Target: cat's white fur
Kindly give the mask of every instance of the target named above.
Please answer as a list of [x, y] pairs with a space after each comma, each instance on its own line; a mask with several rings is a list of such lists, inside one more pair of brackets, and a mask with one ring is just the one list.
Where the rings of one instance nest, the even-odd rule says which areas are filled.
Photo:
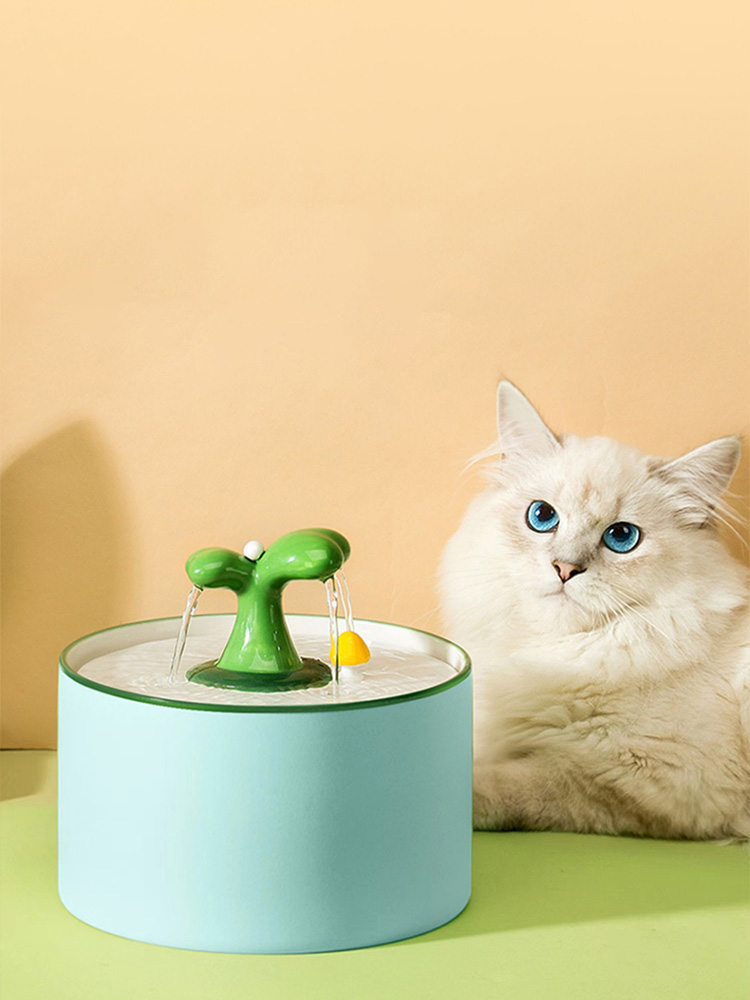
[[[750, 639], [748, 633], [748, 571], [725, 551], [715, 528], [722, 511], [720, 499], [737, 466], [741, 446], [738, 437], [721, 438], [670, 462], [604, 437], [555, 436], [523, 394], [506, 380], [498, 386], [498, 442], [489, 485], [475, 498], [442, 557], [439, 585], [446, 631], [469, 651], [474, 664], [474, 816], [476, 829], [550, 829], [689, 838], [747, 838], [750, 833]], [[600, 541], [606, 527], [621, 520], [641, 527], [642, 539], [630, 553], [613, 553]], [[525, 513], [533, 500], [545, 500], [560, 513], [556, 530], [542, 534], [527, 527]], [[585, 566], [585, 571], [561, 583], [552, 560]]]

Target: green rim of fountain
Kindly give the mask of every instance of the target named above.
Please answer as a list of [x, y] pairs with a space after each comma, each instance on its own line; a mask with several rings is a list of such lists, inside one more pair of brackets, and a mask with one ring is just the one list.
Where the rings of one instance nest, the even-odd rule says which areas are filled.
[[[328, 704], [268, 705], [247, 705], [204, 703], [149, 696], [112, 687], [82, 676], [70, 667], [66, 659], [70, 652], [81, 643], [95, 636], [117, 631], [135, 625], [141, 625], [167, 621], [180, 622], [180, 615], [157, 618], [125, 623], [90, 633], [75, 640], [63, 649], [59, 659], [60, 668], [65, 675], [81, 685], [111, 696], [163, 707], [202, 711], [245, 713], [270, 713], [350, 711], [384, 706], [432, 696], [448, 689], [467, 679], [471, 673], [471, 662], [468, 653], [456, 643], [437, 634], [408, 626], [376, 620], [357, 618], [358, 622], [376, 625], [384, 625], [393, 629], [422, 634], [450, 646], [460, 654], [463, 664], [454, 677], [425, 689], [399, 695], [364, 701]], [[232, 613], [221, 614], [195, 615], [195, 618], [235, 618]], [[294, 614], [295, 618], [320, 618], [323, 616], [311, 614]]]

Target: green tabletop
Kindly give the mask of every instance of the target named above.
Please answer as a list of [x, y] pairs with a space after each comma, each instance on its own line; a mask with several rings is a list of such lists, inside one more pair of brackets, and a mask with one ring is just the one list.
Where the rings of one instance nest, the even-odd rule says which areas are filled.
[[371, 998], [483, 998], [661, 1000], [747, 1000], [750, 995], [750, 855], [745, 847], [547, 833], [474, 834], [474, 887], [470, 906], [455, 920], [434, 932], [406, 941], [358, 951], [296, 956], [225, 955], [169, 949], [125, 940], [87, 926], [66, 912], [56, 894], [55, 754], [47, 751], [4, 751], [0, 756], [2, 785], [1, 834], [0, 993], [2, 1000], [129, 1000], [154, 997], [286, 1000], [367, 1000]]

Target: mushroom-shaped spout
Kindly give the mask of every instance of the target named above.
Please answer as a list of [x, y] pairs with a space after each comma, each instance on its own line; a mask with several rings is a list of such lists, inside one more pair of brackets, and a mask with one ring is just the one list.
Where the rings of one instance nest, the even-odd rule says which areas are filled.
[[194, 585], [203, 588], [228, 588], [239, 593], [249, 585], [253, 571], [252, 564], [240, 554], [225, 548], [204, 548], [192, 554], [186, 562], [186, 573]]
[[238, 610], [235, 623], [224, 651], [218, 661], [192, 668], [187, 674], [187, 678], [207, 685], [271, 690], [314, 683], [326, 683], [330, 676], [330, 669], [320, 661], [301, 660], [291, 640], [281, 607], [281, 595], [285, 585], [294, 580], [327, 580], [339, 570], [350, 553], [349, 543], [340, 533], [329, 529], [317, 528], [295, 531], [283, 536], [253, 559], [227, 549], [217, 548], [202, 549], [187, 559], [186, 570], [192, 583], [203, 588], [229, 588], [238, 595]]
[[305, 529], [292, 532], [277, 539], [257, 562], [257, 578], [265, 587], [282, 587], [296, 579], [315, 579], [324, 581], [330, 578], [340, 569], [350, 553], [349, 543], [342, 535], [329, 529]]

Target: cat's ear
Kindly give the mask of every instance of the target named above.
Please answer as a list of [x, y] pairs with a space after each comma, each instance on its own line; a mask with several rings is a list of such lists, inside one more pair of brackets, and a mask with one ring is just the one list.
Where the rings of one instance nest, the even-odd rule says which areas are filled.
[[560, 442], [544, 422], [534, 407], [522, 392], [508, 380], [501, 380], [498, 386], [497, 395], [497, 416], [499, 443], [504, 455], [518, 452], [543, 454], [552, 452], [560, 447]]
[[699, 526], [709, 520], [734, 474], [740, 460], [741, 442], [738, 436], [728, 436], [717, 439], [665, 464], [657, 464], [653, 472], [654, 477], [666, 484], [678, 502], [678, 513], [686, 523]]

